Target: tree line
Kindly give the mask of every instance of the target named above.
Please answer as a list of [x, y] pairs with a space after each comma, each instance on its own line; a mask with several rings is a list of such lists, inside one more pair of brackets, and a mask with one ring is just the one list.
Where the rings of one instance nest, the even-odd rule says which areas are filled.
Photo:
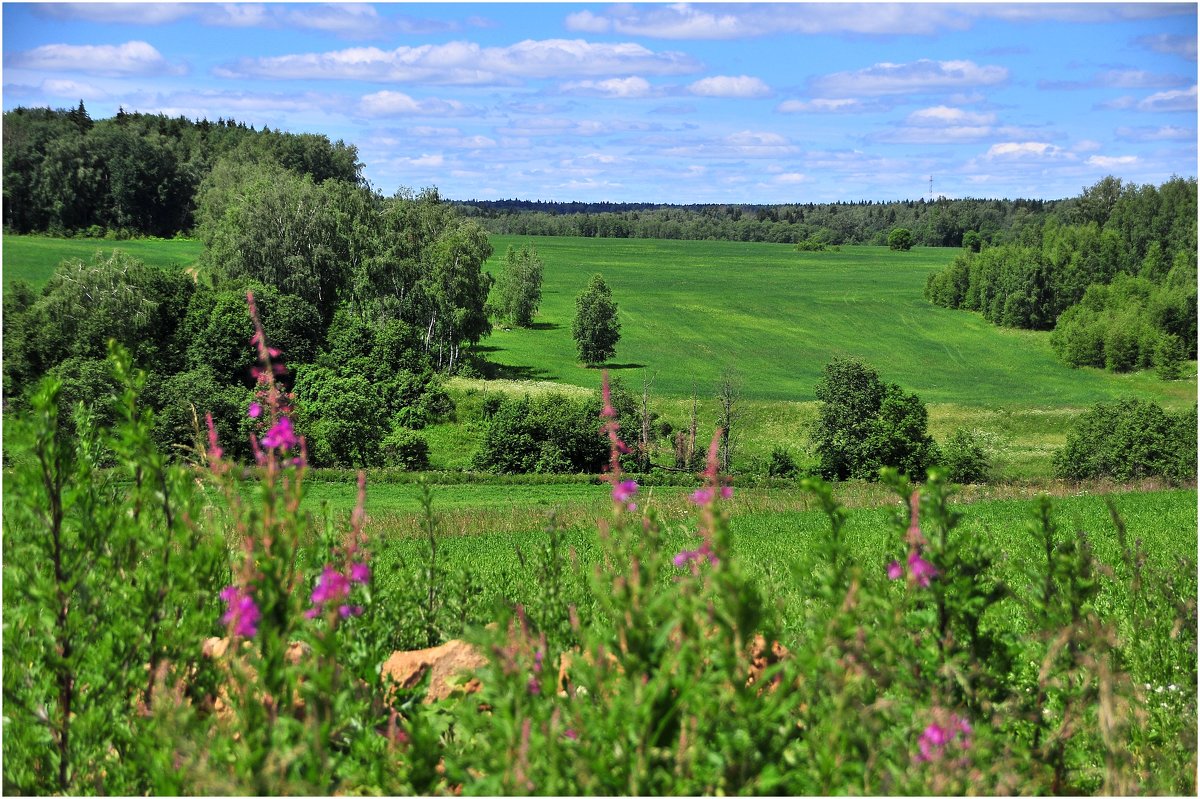
[[984, 242], [997, 244], [1021, 239], [1028, 227], [1039, 225], [1056, 206], [1057, 201], [990, 199], [941, 199], [934, 201], [923, 199], [889, 202], [851, 202], [763, 205], [719, 204], [697, 205], [654, 205], [643, 203], [536, 202], [515, 200], [484, 201], [470, 200], [457, 203], [467, 215], [477, 218], [492, 234], [525, 235], [744, 241], [834, 246], [860, 244], [883, 246], [894, 228], [910, 230], [913, 245], [956, 247]]
[[359, 183], [361, 166], [355, 147], [320, 135], [284, 133], [221, 118], [215, 122], [120, 111], [112, 119], [92, 120], [82, 101], [75, 109], [18, 108], [4, 113], [3, 186], [5, 231], [116, 238], [147, 235], [167, 237], [192, 231], [195, 225], [196, 193], [216, 163], [225, 158], [246, 162], [270, 161], [321, 183], [329, 179]]
[[978, 311], [995, 325], [1053, 331], [1051, 343], [1062, 360], [1072, 366], [1095, 366], [1117, 371], [1156, 367], [1164, 378], [1178, 378], [1182, 360], [1196, 357], [1197, 325], [1197, 180], [1174, 178], [1159, 186], [1137, 186], [1109, 176], [1058, 206], [1041, 224], [1028, 226], [1017, 241], [962, 253], [945, 269], [929, 276], [924, 292], [928, 300], [944, 307]]

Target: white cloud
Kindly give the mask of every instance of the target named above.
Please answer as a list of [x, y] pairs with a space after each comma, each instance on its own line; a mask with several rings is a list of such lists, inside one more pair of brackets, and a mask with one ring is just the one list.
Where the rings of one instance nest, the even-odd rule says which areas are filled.
[[1118, 139], [1129, 141], [1195, 141], [1197, 131], [1193, 128], [1187, 128], [1175, 126], [1167, 126], [1153, 127], [1149, 126], [1135, 127], [1117, 127], [1115, 133]]
[[611, 22], [607, 19], [585, 10], [585, 11], [569, 14], [566, 19], [566, 28], [571, 31], [585, 33], [607, 33], [611, 28]]
[[354, 3], [321, 5], [306, 4], [289, 9], [281, 9], [284, 20], [294, 26], [354, 38], [368, 38], [379, 35], [385, 23], [372, 6]]
[[967, 111], [963, 109], [940, 105], [914, 111], [907, 117], [906, 124], [914, 126], [989, 126], [995, 122], [995, 114]]
[[169, 63], [155, 47], [143, 41], [130, 41], [119, 45], [83, 45], [51, 44], [12, 54], [6, 58], [6, 63], [11, 67], [40, 70], [50, 72], [86, 72], [93, 75], [121, 77], [172, 74], [181, 74], [187, 70], [183, 66]]
[[773, 181], [780, 184], [791, 185], [809, 182], [810, 178], [806, 175], [802, 173], [792, 172], [786, 172], [774, 176]]
[[1075, 144], [1072, 149], [1076, 152], [1092, 152], [1101, 149], [1102, 145], [1097, 141], [1084, 139]]
[[57, 97], [66, 97], [80, 99], [105, 99], [110, 96], [107, 91], [92, 84], [66, 80], [49, 79], [41, 82], [41, 90], [47, 94]]
[[782, 113], [851, 113], [872, 110], [878, 106], [869, 105], [856, 98], [815, 98], [807, 101], [797, 100], [788, 100], [780, 103], [776, 110]]
[[314, 79], [345, 79], [417, 82], [434, 84], [485, 85], [512, 83], [524, 78], [583, 76], [617, 76], [641, 73], [655, 75], [681, 74], [696, 71], [700, 65], [688, 54], [667, 51], [655, 52], [635, 43], [594, 43], [581, 40], [552, 39], [548, 40], [526, 40], [507, 47], [484, 47], [472, 42], [456, 41], [438, 45], [404, 46], [389, 51], [373, 47], [358, 47], [326, 52], [240, 59], [217, 69], [215, 74], [227, 78]]
[[576, 93], [597, 95], [613, 98], [640, 98], [649, 96], [652, 92], [652, 86], [646, 79], [636, 76], [631, 76], [626, 78], [613, 78], [599, 81], [591, 80], [576, 81], [563, 84], [561, 90], [567, 93]]
[[1108, 156], [1094, 155], [1085, 160], [1086, 164], [1107, 169], [1120, 166], [1127, 166], [1138, 162], [1139, 158], [1133, 155], [1121, 156]]
[[195, 13], [195, 7], [176, 3], [49, 3], [37, 8], [39, 14], [58, 19], [81, 20], [99, 23], [137, 24], [150, 25], [166, 24], [189, 16]]
[[1178, 55], [1188, 60], [1197, 61], [1197, 36], [1160, 34], [1140, 37], [1134, 41], [1138, 44], [1159, 53]]
[[364, 114], [371, 117], [379, 117], [413, 115], [428, 116], [454, 116], [472, 113], [472, 110], [459, 101], [428, 98], [418, 100], [402, 92], [384, 90], [363, 96], [359, 103], [359, 110]]
[[1046, 159], [1051, 159], [1070, 156], [1058, 146], [1042, 142], [1006, 142], [990, 146], [984, 157], [989, 160]]
[[995, 85], [1006, 81], [1009, 73], [1005, 67], [990, 65], [981, 66], [967, 60], [943, 61], [921, 60], [903, 64], [883, 62], [858, 71], [834, 73], [814, 80], [814, 85], [822, 94], [837, 96], [880, 95], [959, 90], [967, 87]]
[[1158, 112], [1183, 111], [1197, 111], [1197, 86], [1193, 85], [1189, 89], [1181, 90], [1172, 90], [1156, 93], [1144, 99], [1137, 103], [1138, 110]]
[[699, 96], [729, 98], [756, 98], [771, 95], [771, 88], [760, 79], [756, 77], [742, 75], [740, 76], [714, 76], [701, 79], [694, 82], [688, 86], [688, 91], [693, 94]]

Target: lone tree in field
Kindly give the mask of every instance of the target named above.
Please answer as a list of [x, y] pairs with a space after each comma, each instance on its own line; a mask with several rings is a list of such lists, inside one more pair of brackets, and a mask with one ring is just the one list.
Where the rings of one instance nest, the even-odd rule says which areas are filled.
[[507, 320], [518, 327], [531, 327], [540, 303], [543, 274], [543, 264], [534, 245], [525, 245], [518, 250], [510, 245], [507, 250], [505, 268], [495, 283], [493, 293], [495, 310], [499, 317]]
[[820, 474], [829, 479], [877, 479], [880, 467], [892, 466], [915, 479], [922, 479], [928, 466], [938, 462], [941, 454], [927, 432], [927, 411], [919, 398], [902, 390], [897, 384], [885, 384], [873, 368], [856, 360], [838, 359], [824, 366], [824, 372], [814, 391], [821, 403], [815, 437]]
[[618, 308], [612, 298], [611, 291], [600, 274], [596, 274], [592, 278], [587, 288], [576, 297], [576, 314], [573, 324], [573, 334], [581, 361], [588, 365], [600, 364], [613, 356], [620, 334], [620, 324], [617, 318]]
[[913, 245], [913, 235], [910, 229], [904, 228], [894, 228], [889, 234], [887, 240], [889, 248], [893, 250], [906, 251], [910, 250]]

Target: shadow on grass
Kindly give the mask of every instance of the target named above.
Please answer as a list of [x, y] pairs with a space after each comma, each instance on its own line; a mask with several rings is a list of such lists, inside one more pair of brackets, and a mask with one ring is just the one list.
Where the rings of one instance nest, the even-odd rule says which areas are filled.
[[535, 322], [531, 325], [531, 329], [536, 330], [557, 330], [561, 328], [560, 324], [549, 322]]
[[497, 364], [489, 362], [483, 372], [488, 379], [496, 379], [520, 381], [553, 381], [558, 377], [539, 367], [520, 365]]
[[625, 364], [613, 363], [607, 363], [593, 368], [601, 368], [611, 370], [641, 369], [646, 368], [646, 364], [636, 363], [629, 363]]

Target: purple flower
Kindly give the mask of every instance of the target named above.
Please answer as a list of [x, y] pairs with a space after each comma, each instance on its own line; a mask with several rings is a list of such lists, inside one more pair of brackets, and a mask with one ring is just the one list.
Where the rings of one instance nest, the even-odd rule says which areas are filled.
[[569, 728], [564, 731], [564, 736], [571, 740], [577, 740], [579, 736], [578, 732], [571, 728]]
[[929, 762], [939, 757], [950, 742], [959, 739], [959, 746], [963, 749], [970, 748], [971, 727], [967, 719], [951, 714], [949, 725], [944, 727], [936, 723], [929, 724], [923, 731], [918, 741], [919, 753], [916, 757], [917, 762]]
[[327, 565], [318, 579], [316, 586], [311, 595], [311, 599], [314, 605], [320, 605], [339, 600], [347, 596], [349, 592], [349, 581], [346, 576]]
[[887, 576], [889, 580], [895, 580], [901, 577], [903, 572], [902, 568], [899, 562], [894, 560], [888, 564], [886, 570]]
[[938, 572], [932, 564], [925, 560], [914, 550], [908, 557], [908, 564], [910, 573], [919, 586], [923, 588], [928, 587], [932, 577], [937, 576]]
[[339, 606], [339, 614], [343, 619], [352, 616], [361, 616], [364, 610], [362, 606], [358, 605], [352, 605], [344, 604]]
[[619, 483], [613, 487], [612, 496], [614, 501], [620, 503], [624, 503], [628, 501], [637, 493], [638, 487], [637, 483], [632, 480], [627, 480]]
[[721, 488], [721, 497], [727, 500], [732, 498], [733, 492], [733, 488], [730, 486], [725, 486]]
[[713, 497], [713, 490], [708, 487], [699, 489], [691, 494], [690, 500], [695, 504], [702, 505], [709, 503]]
[[251, 418], [258, 418], [262, 412], [262, 406], [257, 402], [253, 402], [249, 405], [248, 412], [248, 416]]
[[682, 567], [691, 561], [697, 554], [697, 552], [693, 550], [683, 550], [674, 556], [673, 562], [676, 567]]
[[349, 574], [349, 579], [351, 582], [363, 584], [370, 582], [371, 571], [369, 565], [359, 562], [351, 563]]
[[697, 550], [684, 550], [679, 553], [673, 558], [673, 562], [676, 567], [682, 567], [689, 563], [694, 561], [698, 562], [703, 559], [707, 559], [710, 564], [714, 565], [718, 563], [719, 559], [706, 540]]
[[221, 591], [219, 596], [227, 604], [227, 610], [222, 618], [222, 622], [229, 625], [234, 636], [246, 638], [253, 637], [257, 631], [257, 623], [261, 617], [261, 613], [248, 590], [234, 585], [230, 585]]
[[285, 416], [281, 416], [274, 425], [262, 439], [262, 446], [270, 448], [289, 449], [298, 445], [299, 439], [295, 434], [289, 418]]

